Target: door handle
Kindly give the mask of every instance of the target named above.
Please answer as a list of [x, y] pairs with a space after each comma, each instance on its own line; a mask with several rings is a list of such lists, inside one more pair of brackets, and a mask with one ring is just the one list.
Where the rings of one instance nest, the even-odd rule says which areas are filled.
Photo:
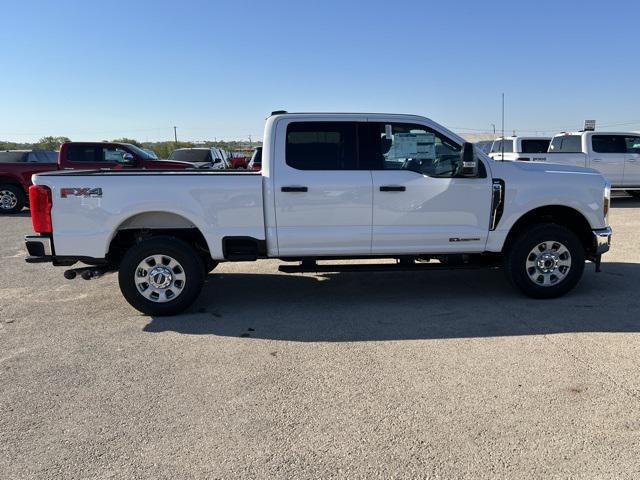
[[600, 159], [592, 159], [592, 163], [602, 163], [602, 160]]
[[281, 187], [281, 192], [306, 192], [308, 191], [308, 187], [304, 186], [285, 186]]
[[395, 192], [406, 191], [406, 187], [405, 186], [393, 185], [386, 185], [384, 186], [380, 186], [380, 191], [385, 192]]

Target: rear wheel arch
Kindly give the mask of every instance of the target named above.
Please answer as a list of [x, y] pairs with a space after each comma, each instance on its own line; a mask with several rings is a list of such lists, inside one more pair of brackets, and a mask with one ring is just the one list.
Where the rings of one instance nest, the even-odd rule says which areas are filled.
[[199, 255], [208, 271], [212, 270], [217, 264], [212, 258], [209, 245], [200, 228], [184, 216], [168, 212], [143, 212], [131, 216], [126, 219], [114, 230], [114, 234], [109, 243], [106, 256], [110, 264], [117, 266], [129, 249], [142, 241], [161, 236], [176, 238], [192, 246]]

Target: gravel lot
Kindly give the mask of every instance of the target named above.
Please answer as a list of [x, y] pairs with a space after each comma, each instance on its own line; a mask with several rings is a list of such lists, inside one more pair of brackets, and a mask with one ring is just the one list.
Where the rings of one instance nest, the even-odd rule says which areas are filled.
[[598, 275], [590, 263], [577, 290], [559, 300], [531, 301], [509, 287], [500, 271], [479, 271], [298, 275], [278, 274], [276, 261], [222, 265], [209, 277], [203, 295], [189, 314], [173, 318], [149, 318], [136, 313], [121, 297], [114, 274], [90, 282], [63, 280], [61, 267], [25, 264], [22, 236], [31, 231], [28, 214], [0, 218], [0, 477], [4, 479], [185, 478], [636, 478], [640, 477], [640, 202], [626, 197], [613, 200], [614, 245]]

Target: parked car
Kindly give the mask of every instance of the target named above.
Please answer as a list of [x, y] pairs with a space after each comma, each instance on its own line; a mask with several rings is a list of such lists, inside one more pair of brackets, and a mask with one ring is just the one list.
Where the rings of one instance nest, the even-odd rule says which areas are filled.
[[[172, 315], [187, 309], [200, 293], [206, 273], [221, 261], [245, 261], [267, 258], [302, 261], [299, 265], [284, 265], [279, 268], [285, 272], [342, 271], [357, 268], [380, 269], [432, 269], [438, 260], [445, 265], [503, 265], [510, 282], [533, 298], [557, 298], [572, 289], [580, 279], [587, 259], [599, 264], [601, 255], [609, 249], [611, 234], [608, 219], [610, 188], [603, 176], [592, 169], [532, 162], [495, 162], [451, 131], [427, 118], [408, 115], [372, 114], [291, 114], [276, 112], [266, 121], [263, 173], [234, 174], [197, 170], [189, 175], [138, 171], [50, 172], [36, 175], [30, 191], [35, 235], [26, 237], [27, 262], [48, 262], [65, 267], [80, 261], [91, 266], [64, 272], [67, 279], [79, 274], [88, 279], [117, 270], [121, 292], [133, 307], [149, 315]], [[360, 265], [349, 264], [317, 265], [317, 259], [387, 257], [402, 260], [396, 264]]]
[[31, 184], [31, 178], [33, 174], [57, 169], [57, 152], [45, 150], [8, 150], [0, 152], [0, 214], [13, 214], [22, 210], [28, 203], [28, 188]]
[[68, 142], [61, 145], [60, 152], [37, 150], [25, 150], [0, 152], [0, 214], [9, 214], [19, 212], [28, 202], [27, 190], [31, 183], [31, 176], [36, 173], [61, 169], [79, 169], [83, 170], [100, 169], [162, 169], [169, 170], [194, 168], [193, 164], [185, 162], [158, 160], [153, 158], [145, 151], [131, 144], [103, 142]]
[[256, 147], [254, 151], [247, 167], [247, 170], [254, 171], [260, 171], [262, 167], [261, 163], [262, 161], [262, 147]]
[[184, 161], [193, 164], [199, 168], [208, 168], [216, 170], [229, 169], [230, 165], [225, 158], [224, 153], [219, 149], [215, 147], [198, 147], [194, 148], [180, 148], [173, 151], [168, 160]]
[[613, 190], [625, 190], [633, 196], [640, 197], [640, 134], [636, 133], [622, 132], [618, 133], [614, 132], [583, 131], [579, 132], [562, 133], [553, 137], [550, 144], [548, 153], [544, 155], [546, 161], [551, 163], [592, 168], [602, 173], [612, 185]]
[[539, 155], [547, 152], [551, 139], [550, 137], [535, 137], [513, 136], [512, 137], [498, 138], [493, 143], [489, 155], [493, 160], [501, 160], [504, 151], [504, 160], [533, 161], [544, 161], [544, 155]]

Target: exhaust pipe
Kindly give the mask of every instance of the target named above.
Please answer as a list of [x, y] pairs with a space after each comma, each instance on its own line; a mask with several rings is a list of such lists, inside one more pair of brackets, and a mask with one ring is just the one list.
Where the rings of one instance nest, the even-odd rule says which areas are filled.
[[75, 279], [79, 274], [83, 280], [88, 280], [98, 278], [108, 272], [108, 269], [105, 267], [82, 267], [66, 270], [63, 274], [66, 279], [71, 280]]

